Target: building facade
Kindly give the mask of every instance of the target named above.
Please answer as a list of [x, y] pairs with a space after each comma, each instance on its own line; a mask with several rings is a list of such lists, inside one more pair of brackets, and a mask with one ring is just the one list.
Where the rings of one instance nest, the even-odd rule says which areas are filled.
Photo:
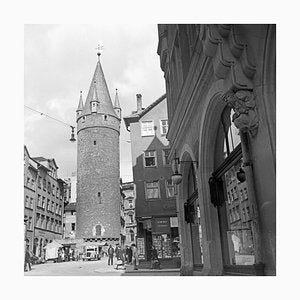
[[234, 25], [162, 24], [158, 26], [159, 41], [158, 46], [161, 68], [164, 73], [167, 94], [169, 125], [167, 137], [171, 144], [169, 157], [173, 162], [174, 179], [178, 193], [176, 198], [179, 221], [179, 229], [182, 248], [181, 271], [182, 275], [220, 275], [225, 274], [276, 275], [276, 164], [275, 105], [276, 29], [275, 25]]
[[65, 182], [57, 176], [57, 171], [58, 167], [54, 159], [47, 159], [43, 157], [37, 157], [31, 158], [26, 147], [25, 148], [25, 161], [24, 165], [25, 183], [25, 217], [28, 217], [27, 226], [27, 239], [33, 254], [43, 259], [44, 257], [44, 246], [48, 243], [56, 239], [61, 239], [63, 232], [63, 218], [64, 202], [63, 198], [64, 194]]
[[166, 137], [168, 129], [168, 121], [166, 96], [165, 94], [145, 109], [142, 108], [142, 97], [139, 93], [137, 96], [137, 111], [133, 112], [130, 116], [124, 118], [126, 128], [130, 131], [133, 168], [133, 177], [136, 190], [136, 198], [135, 209], [137, 225], [137, 244], [141, 257], [150, 260], [150, 251], [152, 244], [157, 248], [159, 258], [171, 258], [179, 256], [178, 245], [178, 230], [176, 210], [175, 191], [171, 181], [171, 176], [172, 170], [168, 160], [169, 148], [169, 143]]
[[120, 242], [120, 207], [119, 146], [119, 141], [121, 109], [119, 104], [118, 95], [116, 94], [115, 102], [113, 107], [100, 62], [100, 53], [98, 53], [98, 60], [86, 100], [84, 105], [81, 94], [77, 114], [77, 189], [76, 212], [76, 238], [80, 239], [98, 241], [107, 241], [113, 244]]
[[134, 183], [132, 182], [126, 182], [122, 183], [122, 192], [124, 196], [124, 208], [125, 230], [125, 245], [126, 245], [130, 246], [132, 243], [136, 243], [137, 227], [135, 211], [135, 192]]

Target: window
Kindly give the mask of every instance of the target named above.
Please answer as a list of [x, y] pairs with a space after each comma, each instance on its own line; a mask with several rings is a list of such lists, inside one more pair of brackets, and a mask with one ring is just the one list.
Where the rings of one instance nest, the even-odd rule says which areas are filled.
[[51, 200], [47, 199], [47, 210], [50, 211], [50, 201]]
[[42, 200], [42, 208], [45, 209], [45, 197], [43, 195]]
[[34, 209], [33, 208], [33, 198], [30, 198], [30, 208]]
[[33, 179], [31, 179], [31, 186], [34, 190], [35, 186], [35, 180]]
[[52, 195], [55, 196], [55, 185], [52, 185]]
[[84, 115], [82, 118], [82, 123], [85, 123], [86, 117]]
[[95, 228], [96, 232], [96, 236], [101, 236], [101, 225], [96, 225]]
[[38, 187], [41, 188], [41, 178], [42, 177], [38, 176]]
[[161, 131], [161, 135], [166, 135], [168, 131], [168, 120], [161, 120], [160, 123]]
[[245, 186], [244, 191], [245, 200], [246, 199], [248, 199], [247, 188]]
[[94, 139], [94, 145], [96, 145], [96, 141]]
[[29, 217], [28, 224], [28, 229], [31, 230], [32, 230], [32, 217]]
[[38, 202], [37, 204], [40, 208], [42, 206], [41, 197], [42, 196], [38, 194]]
[[50, 195], [51, 191], [51, 184], [52, 183], [48, 182], [48, 192]]
[[175, 186], [173, 184], [171, 178], [170, 180], [166, 180], [166, 193], [167, 197], [174, 197], [175, 195]]
[[146, 198], [149, 199], [156, 199], [160, 198], [159, 189], [159, 183], [158, 181], [154, 181], [152, 182], [146, 182]]
[[26, 184], [28, 188], [30, 185], [30, 177], [27, 177], [27, 184]]
[[145, 151], [144, 154], [144, 165], [145, 167], [149, 167], [156, 166], [156, 151]]
[[71, 230], [74, 231], [75, 231], [75, 223], [71, 223]]
[[61, 215], [62, 211], [62, 207], [60, 205], [59, 207], [59, 215]]
[[29, 198], [27, 195], [25, 198], [25, 207], [28, 207], [29, 203]]
[[93, 112], [97, 112], [97, 107], [96, 102], [92, 102], [91, 105], [92, 103], [91, 111]]
[[132, 223], [134, 222], [133, 217], [133, 215], [129, 215], [129, 222]]
[[46, 190], [46, 179], [43, 179], [43, 190]]
[[55, 212], [54, 206], [55, 206], [54, 202], [52, 200], [51, 211], [51, 212]]
[[141, 124], [141, 135], [144, 136], [150, 136], [154, 135], [154, 122], [152, 121], [142, 121]]
[[55, 213], [58, 214], [59, 208], [58, 204], [56, 204], [56, 206]]
[[130, 234], [131, 242], [135, 241], [134, 240], [134, 231], [132, 230], [130, 230]]
[[98, 201], [100, 205], [102, 203], [102, 199], [101, 192], [98, 192]]
[[230, 205], [231, 201], [231, 196], [229, 191], [228, 193], [228, 202]]
[[168, 157], [170, 152], [170, 149], [164, 149], [162, 150], [163, 158], [163, 164], [165, 165], [169, 165], [170, 163], [170, 162]]

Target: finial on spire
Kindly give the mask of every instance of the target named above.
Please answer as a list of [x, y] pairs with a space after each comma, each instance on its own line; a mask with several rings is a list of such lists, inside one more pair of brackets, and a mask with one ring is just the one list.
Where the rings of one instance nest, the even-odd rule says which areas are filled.
[[101, 50], [103, 50], [103, 45], [98, 44], [97, 48], [95, 48], [97, 51], [98, 60], [100, 60]]

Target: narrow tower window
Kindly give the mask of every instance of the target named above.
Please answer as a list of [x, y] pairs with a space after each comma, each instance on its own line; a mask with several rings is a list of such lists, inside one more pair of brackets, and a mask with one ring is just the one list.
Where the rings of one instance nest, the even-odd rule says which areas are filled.
[[96, 140], [94, 140], [94, 145], [96, 145]]

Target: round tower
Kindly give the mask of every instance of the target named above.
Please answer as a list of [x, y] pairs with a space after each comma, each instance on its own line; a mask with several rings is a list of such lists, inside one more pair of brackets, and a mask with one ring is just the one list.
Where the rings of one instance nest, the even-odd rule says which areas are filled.
[[119, 140], [121, 116], [116, 115], [109, 93], [101, 65], [100, 60], [100, 53], [98, 53], [98, 60], [94, 74], [84, 106], [81, 94], [77, 112], [77, 193], [76, 216], [76, 238], [82, 238], [85, 240], [90, 240], [107, 241], [113, 243], [118, 242], [120, 237], [120, 181], [119, 144]]

